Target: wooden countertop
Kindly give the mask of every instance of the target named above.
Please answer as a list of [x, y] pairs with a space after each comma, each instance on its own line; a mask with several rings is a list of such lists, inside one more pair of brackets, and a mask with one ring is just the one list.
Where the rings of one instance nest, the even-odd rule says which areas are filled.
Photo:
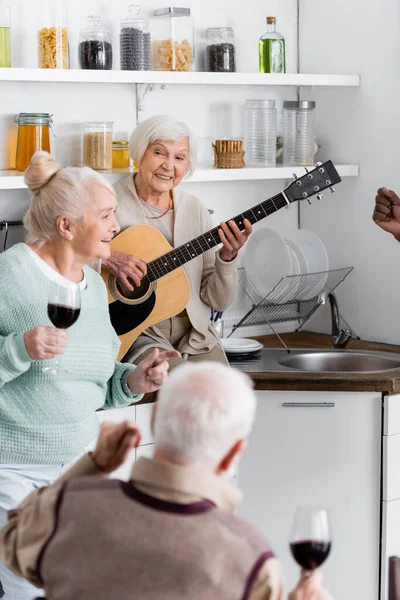
[[[400, 368], [377, 373], [332, 373], [326, 372], [322, 373], [300, 372], [272, 372], [248, 373], [255, 383], [255, 389], [260, 390], [347, 391], [376, 391], [390, 393], [400, 393]], [[280, 335], [289, 348], [319, 348], [324, 349], [333, 348], [330, 335], [318, 334], [304, 331], [285, 334]], [[378, 351], [400, 353], [400, 346], [361, 340], [351, 340], [345, 349], [374, 350]], [[266, 348], [283, 347], [275, 335], [265, 335], [253, 338], [261, 342]]]

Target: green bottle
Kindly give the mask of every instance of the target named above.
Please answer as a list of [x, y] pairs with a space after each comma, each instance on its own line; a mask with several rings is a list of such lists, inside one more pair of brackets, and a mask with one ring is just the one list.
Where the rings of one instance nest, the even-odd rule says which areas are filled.
[[276, 17], [267, 17], [267, 30], [261, 37], [259, 41], [259, 71], [262, 73], [286, 73], [285, 54], [285, 41], [282, 35], [276, 32]]
[[1, 0], [0, 1], [0, 68], [7, 67], [11, 67], [11, 51], [10, 28], [10, 7]]

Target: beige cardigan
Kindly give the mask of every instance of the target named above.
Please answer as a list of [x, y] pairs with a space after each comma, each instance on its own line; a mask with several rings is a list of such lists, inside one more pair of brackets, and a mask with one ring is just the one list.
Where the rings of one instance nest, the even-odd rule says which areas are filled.
[[[225, 310], [233, 300], [237, 289], [237, 258], [230, 262], [221, 261], [218, 250], [215, 248], [183, 265], [191, 287], [191, 295], [186, 310], [193, 329], [180, 342], [177, 348], [183, 355], [201, 354], [209, 351], [219, 343], [218, 335], [210, 323], [210, 306], [219, 311]], [[196, 197], [180, 189], [173, 189], [175, 219], [174, 226], [174, 243], [176, 247], [204, 233], [213, 227], [208, 210]], [[122, 231], [130, 226], [146, 222], [135, 187], [132, 175], [119, 181], [114, 187], [118, 199], [117, 216]], [[135, 361], [138, 356], [148, 349], [155, 347], [169, 349], [170, 344], [157, 327], [153, 325], [140, 335], [128, 352], [126, 358], [130, 362]]]

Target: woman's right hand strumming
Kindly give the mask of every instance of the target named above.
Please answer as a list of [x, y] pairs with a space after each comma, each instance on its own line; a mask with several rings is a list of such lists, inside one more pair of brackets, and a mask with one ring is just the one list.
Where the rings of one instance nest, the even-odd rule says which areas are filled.
[[147, 271], [146, 264], [141, 260], [135, 256], [117, 251], [113, 251], [108, 259], [103, 260], [103, 266], [113, 274], [116, 276], [123, 288], [129, 291], [133, 291], [133, 287], [127, 278], [129, 278], [134, 281], [135, 286], [140, 286], [141, 278], [146, 275]]
[[67, 347], [69, 339], [69, 335], [66, 330], [48, 326], [40, 326], [28, 331], [24, 335], [24, 341], [26, 350], [31, 360], [50, 360], [54, 358], [58, 355], [64, 353]]

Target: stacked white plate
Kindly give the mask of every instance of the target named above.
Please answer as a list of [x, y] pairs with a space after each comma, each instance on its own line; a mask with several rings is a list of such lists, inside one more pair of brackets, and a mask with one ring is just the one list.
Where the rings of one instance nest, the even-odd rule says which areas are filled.
[[243, 338], [221, 338], [221, 342], [224, 350], [228, 356], [234, 356], [238, 357], [243, 356], [250, 356], [255, 354], [259, 352], [263, 347], [261, 343], [255, 340]]
[[[329, 270], [329, 262], [327, 252], [321, 240], [314, 233], [304, 229], [297, 230], [289, 236], [283, 237], [273, 230], [268, 228], [261, 228], [252, 234], [247, 244], [243, 259], [243, 263], [246, 274], [259, 296], [260, 300], [266, 297], [275, 287], [283, 277], [294, 275], [303, 275], [322, 272]], [[307, 282], [298, 277], [287, 281], [283, 292], [279, 297], [279, 303], [288, 302], [299, 297], [305, 300], [313, 297], [322, 291], [328, 275], [324, 275], [311, 277]]]

